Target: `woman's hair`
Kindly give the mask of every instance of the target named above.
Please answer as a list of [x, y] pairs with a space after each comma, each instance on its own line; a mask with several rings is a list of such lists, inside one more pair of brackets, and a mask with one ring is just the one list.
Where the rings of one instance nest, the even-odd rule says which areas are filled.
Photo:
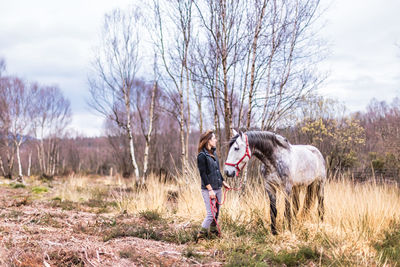
[[198, 147], [198, 153], [200, 153], [202, 149], [206, 146], [211, 139], [214, 133], [213, 130], [207, 130], [207, 131], [202, 134], [201, 134]]

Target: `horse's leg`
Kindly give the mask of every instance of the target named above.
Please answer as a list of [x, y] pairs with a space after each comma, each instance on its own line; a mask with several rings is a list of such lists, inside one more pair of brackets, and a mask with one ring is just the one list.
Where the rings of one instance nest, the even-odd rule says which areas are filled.
[[291, 200], [290, 202], [292, 191], [292, 184], [288, 182], [286, 185], [285, 190], [286, 195], [285, 196], [285, 209], [284, 216], [286, 219], [288, 223], [289, 230], [292, 230], [291, 225]]
[[314, 182], [307, 186], [307, 190], [304, 202], [304, 208], [303, 206], [304, 212], [304, 213], [306, 216], [309, 212], [315, 198], [316, 183]]
[[322, 181], [323, 182], [319, 182], [317, 186], [318, 205], [318, 213], [319, 217], [323, 222], [324, 214], [324, 182]]
[[276, 190], [275, 186], [271, 184], [267, 184], [266, 188], [270, 202], [270, 209], [271, 227], [271, 231], [273, 235], [277, 235], [276, 226], [277, 209], [276, 206]]
[[300, 190], [300, 186], [293, 186], [292, 194], [292, 198], [293, 210], [294, 217], [296, 217], [299, 210], [299, 204]]

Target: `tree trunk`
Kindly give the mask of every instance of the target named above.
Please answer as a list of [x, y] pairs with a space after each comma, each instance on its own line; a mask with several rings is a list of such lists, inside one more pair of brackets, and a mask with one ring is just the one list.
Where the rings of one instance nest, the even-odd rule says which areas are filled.
[[179, 88], [178, 90], [180, 102], [179, 107], [179, 116], [180, 132], [181, 152], [181, 160], [182, 168], [181, 170], [183, 175], [186, 174], [186, 153], [185, 149], [186, 147], [184, 129], [184, 106], [183, 85], [183, 77], [184, 67], [182, 64], [181, 68], [180, 79]]
[[52, 165], [51, 174], [53, 177], [56, 173], [56, 167], [58, 163], [59, 159], [59, 155], [56, 145], [54, 145], [54, 149], [52, 155], [53, 153], [52, 160], [53, 158]]
[[251, 74], [250, 83], [248, 103], [249, 107], [248, 106], [247, 123], [246, 128], [249, 129], [250, 127], [251, 122], [251, 118], [253, 99], [255, 80], [255, 71], [256, 67], [255, 65], [256, 61], [257, 43], [261, 30], [263, 17], [264, 17], [266, 6], [266, 1], [264, 1], [260, 16], [257, 22], [257, 23], [253, 40], [252, 47], [252, 55], [251, 70]]
[[7, 149], [7, 160], [8, 174], [5, 176], [10, 179], [12, 178], [13, 169], [14, 165], [14, 154], [10, 155], [10, 153]]
[[2, 174], [5, 178], [6, 176], [6, 174], [3, 163], [3, 160], [0, 155], [0, 169], [2, 172]]
[[238, 119], [238, 123], [237, 127], [240, 128], [241, 126], [241, 121], [243, 116], [244, 108], [244, 102], [245, 96], [247, 89], [248, 71], [250, 63], [250, 53], [249, 51], [247, 58], [246, 69], [245, 74], [245, 78], [244, 83], [240, 100], [239, 114]]
[[139, 182], [139, 172], [137, 164], [135, 158], [134, 150], [134, 146], [133, 137], [131, 129], [130, 122], [128, 122], [127, 125], [127, 133], [129, 142], [130, 154], [131, 163], [134, 170], [135, 176], [136, 181]]
[[21, 142], [15, 142], [16, 148], [16, 152], [18, 167], [18, 178], [22, 178], [23, 177], [22, 168], [21, 160], [20, 155], [20, 148]]
[[30, 177], [31, 175], [31, 167], [32, 155], [32, 151], [30, 151], [29, 154], [28, 163], [27, 176]]
[[[189, 73], [187, 65], [187, 52], [186, 52], [185, 59], [186, 78], [187, 86], [186, 90], [187, 98], [187, 114], [188, 114], [186, 126], [186, 162], [188, 162], [189, 150], [189, 144], [190, 128], [190, 118], [191, 120], [190, 113], [190, 101], [189, 97], [190, 93], [189, 78]], [[189, 49], [187, 48], [186, 48], [186, 51]]]
[[220, 124], [218, 110], [219, 95], [218, 88], [218, 80], [219, 76], [218, 67], [218, 63], [217, 61], [216, 68], [216, 74], [214, 85], [214, 91], [213, 95], [214, 101], [214, 121], [215, 133], [218, 138], [220, 141], [218, 142], [217, 143], [217, 155], [221, 155], [221, 142], [220, 138], [221, 138]]
[[200, 89], [196, 89], [196, 88], [193, 83], [193, 90], [195, 98], [195, 100], [199, 114], [199, 130], [201, 135], [203, 132], [203, 124], [202, 107], [202, 94], [196, 91], [197, 90], [202, 90]]
[[37, 145], [37, 153], [39, 165], [40, 172], [44, 173], [43, 172], [43, 167], [41, 153], [40, 145], [38, 143]]
[[134, 170], [135, 175], [136, 183], [139, 183], [140, 181], [139, 171], [138, 168], [135, 157], [134, 148], [133, 136], [131, 126], [131, 116], [130, 111], [131, 113], [130, 104], [130, 96], [129, 98], [130, 93], [128, 88], [124, 88], [124, 99], [125, 103], [126, 121], [127, 119], [126, 126], [126, 131], [129, 143], [130, 154], [130, 158], [132, 166]]
[[147, 135], [145, 136], [145, 140], [144, 161], [142, 184], [145, 184], [145, 180], [147, 176], [148, 160], [149, 149], [150, 145], [152, 132], [153, 128], [154, 110], [155, 99], [155, 95], [157, 86], [157, 82], [154, 82], [153, 90], [152, 91], [150, 108], [149, 121], [149, 127]]
[[223, 75], [224, 102], [224, 106], [225, 136], [226, 140], [230, 140], [231, 136], [231, 125], [232, 119], [229, 100], [228, 77], [228, 52], [227, 43], [228, 35], [226, 27], [226, 4], [224, 1], [222, 8], [221, 18], [222, 22], [222, 35], [221, 42], [222, 44], [221, 59]]
[[185, 146], [185, 142], [184, 127], [184, 123], [183, 96], [182, 87], [179, 91], [180, 103], [180, 113], [179, 117], [180, 117], [179, 121], [180, 127], [180, 134], [181, 150], [181, 154], [182, 170], [182, 174], [186, 173], [186, 165]]

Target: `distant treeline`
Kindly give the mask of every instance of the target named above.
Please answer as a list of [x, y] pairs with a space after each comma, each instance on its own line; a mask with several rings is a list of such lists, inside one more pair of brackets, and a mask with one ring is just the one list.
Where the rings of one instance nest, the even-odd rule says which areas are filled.
[[[307, 114], [303, 119], [292, 126], [276, 130], [281, 134], [288, 138], [292, 144], [312, 144], [319, 148], [325, 157], [330, 178], [347, 172], [353, 178], [361, 181], [375, 177], [399, 181], [400, 165], [400, 104], [397, 98], [389, 106], [386, 102], [371, 101], [366, 112], [360, 112], [339, 118], [330, 117], [328, 110], [339, 103], [324, 100], [320, 99], [320, 107], [326, 112], [320, 113], [313, 107], [313, 114]], [[67, 138], [57, 138], [57, 160], [55, 170], [55, 175], [85, 174], [114, 175], [118, 173], [126, 177], [133, 176], [133, 171], [129, 157], [129, 149], [128, 140], [124, 134], [111, 136], [89, 138], [85, 137]], [[168, 129], [158, 129], [154, 135], [150, 145], [149, 158], [149, 171], [156, 174], [162, 179], [172, 179], [180, 169], [180, 154], [177, 123], [170, 119]], [[34, 139], [27, 139], [21, 150], [22, 167], [26, 175], [30, 154], [36, 155], [39, 141]], [[199, 132], [195, 131], [190, 136], [190, 146], [189, 161], [195, 165]], [[142, 156], [144, 152], [145, 142], [143, 136], [138, 135], [134, 137], [139, 167], [143, 165]], [[37, 156], [32, 156], [31, 173], [38, 175], [42, 172]], [[250, 178], [258, 173], [258, 161], [251, 161], [249, 173]], [[226, 151], [226, 139], [221, 142], [222, 151]], [[221, 155], [221, 164], [225, 155]], [[45, 147], [49, 141], [44, 140]]]

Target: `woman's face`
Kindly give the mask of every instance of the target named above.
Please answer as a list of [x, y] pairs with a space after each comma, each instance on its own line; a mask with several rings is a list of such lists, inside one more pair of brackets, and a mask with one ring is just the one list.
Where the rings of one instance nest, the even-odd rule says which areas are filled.
[[208, 143], [209, 148], [215, 148], [217, 143], [217, 139], [216, 138], [214, 133]]

